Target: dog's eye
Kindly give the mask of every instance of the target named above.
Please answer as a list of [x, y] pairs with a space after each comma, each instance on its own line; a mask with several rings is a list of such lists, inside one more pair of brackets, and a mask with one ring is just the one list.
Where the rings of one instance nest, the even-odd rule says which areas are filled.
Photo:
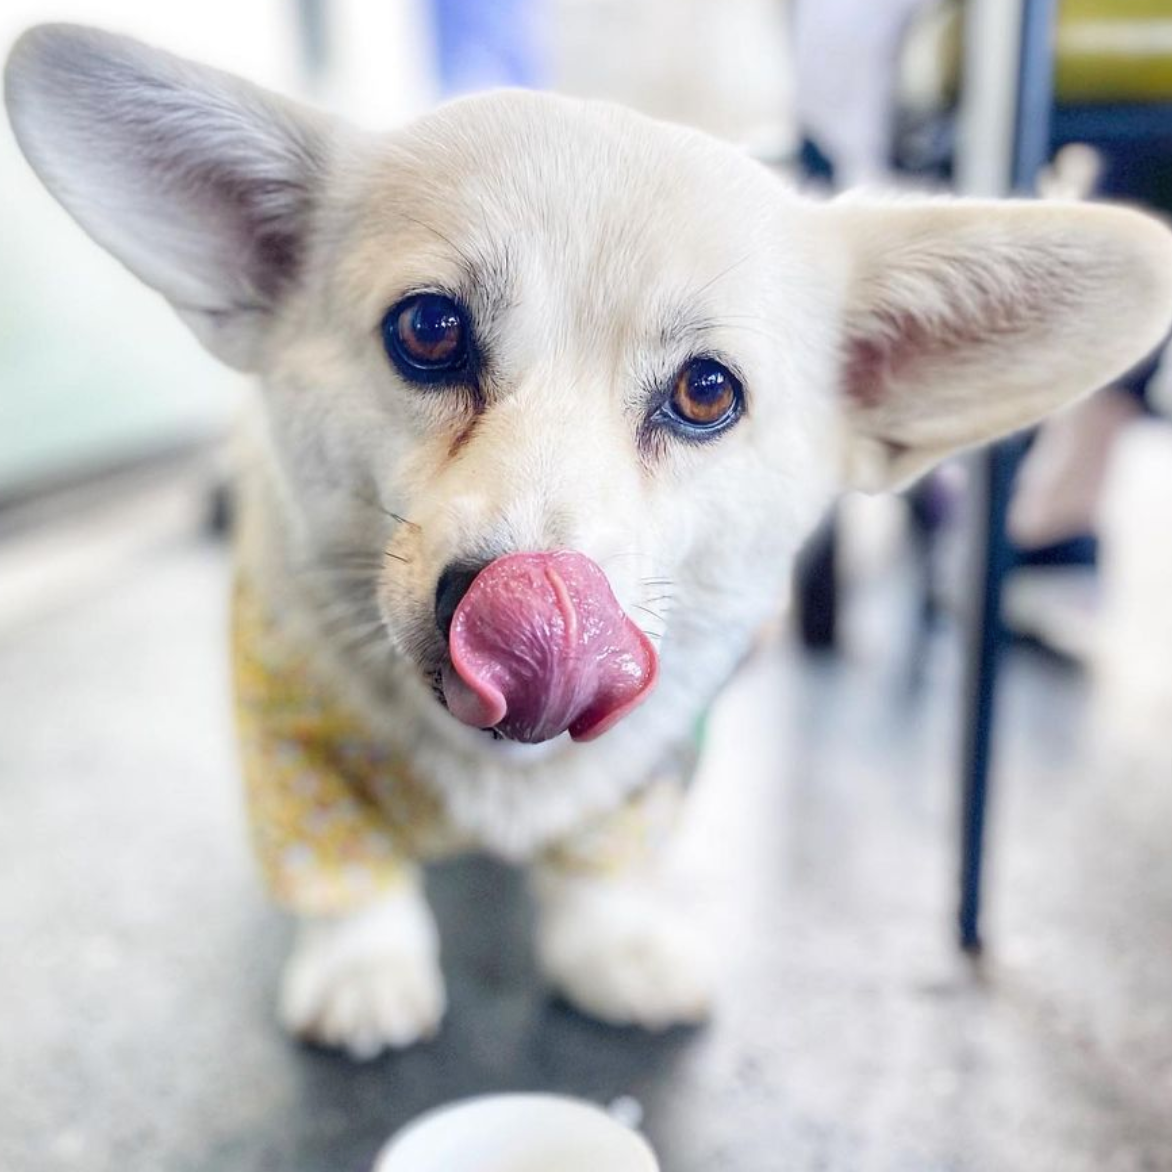
[[411, 296], [391, 309], [383, 320], [382, 335], [388, 354], [402, 375], [410, 380], [427, 382], [454, 376], [467, 368], [470, 353], [469, 330], [465, 312], [454, 300], [440, 294], [423, 293]]
[[706, 432], [718, 430], [735, 420], [741, 410], [743, 394], [740, 382], [727, 368], [714, 360], [706, 358], [696, 358], [687, 363], [677, 374], [670, 396], [664, 406], [667, 417], [695, 432]]

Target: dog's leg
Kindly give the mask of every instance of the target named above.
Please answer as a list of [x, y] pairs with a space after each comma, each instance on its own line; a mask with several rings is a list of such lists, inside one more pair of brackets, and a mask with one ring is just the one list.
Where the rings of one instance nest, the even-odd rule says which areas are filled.
[[710, 951], [688, 910], [661, 872], [662, 846], [679, 800], [675, 787], [655, 786], [602, 823], [548, 853], [535, 868], [533, 877], [538, 906], [537, 949], [540, 968], [551, 986], [581, 1010], [608, 1023], [656, 1030], [703, 1020], [710, 1013], [713, 983]]
[[283, 973], [279, 1007], [282, 1024], [293, 1034], [315, 1043], [342, 1048], [355, 1058], [368, 1059], [388, 1048], [404, 1048], [435, 1033], [445, 1008], [445, 992], [438, 961], [439, 950], [437, 928], [415, 875], [368, 907], [342, 915], [301, 918], [296, 943]]
[[[265, 881], [277, 902], [299, 918], [298, 938], [282, 977], [279, 1011], [284, 1026], [297, 1036], [368, 1059], [386, 1048], [402, 1048], [434, 1033], [446, 1006], [436, 927], [422, 889], [407, 830], [413, 822], [426, 822], [435, 812], [396, 776], [394, 762], [322, 688], [291, 641], [282, 635], [241, 576], [235, 593], [234, 620], [237, 714], [253, 842]], [[389, 782], [403, 825], [393, 832], [385, 808], [370, 797]]]

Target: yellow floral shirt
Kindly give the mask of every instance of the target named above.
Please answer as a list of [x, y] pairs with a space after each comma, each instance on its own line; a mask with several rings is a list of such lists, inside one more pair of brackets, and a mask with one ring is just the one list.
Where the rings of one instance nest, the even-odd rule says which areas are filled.
[[[242, 574], [234, 589], [232, 637], [237, 724], [253, 842], [266, 882], [277, 902], [302, 915], [336, 914], [359, 907], [410, 878], [414, 864], [475, 848], [477, 843], [457, 833], [445, 815], [440, 797], [411, 773], [410, 762], [371, 734], [359, 716], [315, 678], [309, 659], [271, 619]], [[643, 787], [616, 811], [588, 822], [577, 834], [548, 848], [541, 857], [544, 865], [571, 872], [612, 873], [636, 864], [653, 852], [671, 824], [678, 801], [678, 785], [673, 778]]]

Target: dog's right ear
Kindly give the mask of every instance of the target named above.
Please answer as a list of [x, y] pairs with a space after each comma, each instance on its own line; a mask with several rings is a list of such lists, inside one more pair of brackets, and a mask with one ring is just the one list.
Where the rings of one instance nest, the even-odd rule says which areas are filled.
[[230, 75], [194, 64], [126, 38], [72, 25], [43, 25], [24, 33], [11, 52], [5, 75], [6, 99], [16, 138], [45, 186], [92, 236], [150, 286], [163, 294], [213, 354], [239, 369], [253, 368], [274, 310], [297, 277], [324, 167], [329, 128], [324, 118]]

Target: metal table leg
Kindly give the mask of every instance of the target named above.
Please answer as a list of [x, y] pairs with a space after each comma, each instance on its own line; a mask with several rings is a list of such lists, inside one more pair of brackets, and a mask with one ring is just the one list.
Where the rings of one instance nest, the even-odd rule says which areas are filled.
[[[976, 603], [969, 650], [961, 802], [960, 883], [958, 919], [960, 945], [970, 952], [981, 948], [980, 916], [998, 664], [1004, 633], [1001, 617], [1002, 583], [1015, 557], [1005, 527], [1013, 476], [1024, 441], [1015, 437], [989, 449], [978, 457], [984, 480], [982, 589]], [[1008, 180], [1017, 194], [1031, 194], [1049, 152], [1053, 89], [1053, 42], [1057, 0], [973, 0], [966, 22], [966, 34], [996, 27], [998, 14], [1020, 23]], [[966, 67], [991, 66], [980, 57], [981, 44], [966, 47]], [[976, 181], [984, 182], [997, 171], [996, 166], [972, 171]], [[972, 152], [980, 163], [980, 144]], [[1013, 64], [1000, 61], [1002, 69]]]
[[982, 487], [984, 496], [978, 547], [983, 550], [983, 565], [975, 568], [981, 574], [982, 588], [974, 603], [968, 651], [966, 689], [966, 723], [964, 728], [960, 860], [959, 939], [965, 951], [980, 950], [980, 918], [986, 822], [989, 796], [998, 665], [1005, 638], [1000, 609], [1004, 577], [1013, 564], [1014, 553], [1006, 532], [1006, 517], [1013, 479], [1021, 447], [1020, 441], [1010, 439], [979, 454], [976, 460], [984, 481]]

